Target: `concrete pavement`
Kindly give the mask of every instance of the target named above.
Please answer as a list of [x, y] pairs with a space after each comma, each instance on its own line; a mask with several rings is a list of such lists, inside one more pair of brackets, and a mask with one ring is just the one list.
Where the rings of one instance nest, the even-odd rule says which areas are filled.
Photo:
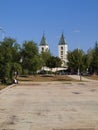
[[96, 80], [92, 80], [79, 75], [67, 75], [71, 78], [79, 81], [81, 80], [82, 81], [95, 82], [96, 82]]
[[88, 82], [36, 82], [38, 83], [32, 82], [27, 82], [25, 83], [21, 83], [17, 85], [13, 86], [10, 87], [2, 91], [0, 91], [0, 130], [71, 130], [98, 130], [98, 83]]

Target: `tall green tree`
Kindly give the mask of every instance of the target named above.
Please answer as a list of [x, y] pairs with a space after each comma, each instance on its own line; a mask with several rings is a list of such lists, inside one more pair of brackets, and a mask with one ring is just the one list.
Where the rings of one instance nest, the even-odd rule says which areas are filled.
[[34, 43], [36, 42], [30, 41], [25, 41], [23, 44], [22, 48], [21, 49], [21, 56], [22, 60], [21, 64], [22, 64], [23, 73], [27, 73], [28, 74], [32, 73], [36, 73], [39, 68], [40, 70], [42, 63], [42, 62], [39, 56], [37, 44]]
[[[19, 45], [16, 41], [15, 39], [10, 38], [6, 38], [1, 42], [0, 43], [0, 77], [3, 81], [4, 82], [8, 82], [6, 83], [12, 82], [13, 78], [13, 75], [14, 71], [19, 71], [19, 73], [21, 69], [21, 65], [19, 63], [18, 53], [19, 51]], [[13, 65], [17, 64], [18, 68], [17, 68]], [[20, 68], [20, 70], [17, 69]]]
[[91, 71], [91, 64], [93, 57], [93, 52], [94, 50], [90, 48], [87, 52], [83, 57], [83, 61], [85, 73], [86, 71], [87, 73]]
[[91, 65], [90, 67], [91, 69], [91, 73], [97, 73], [98, 75], [98, 41], [97, 43], [96, 41], [95, 46], [93, 50], [92, 57]]
[[62, 62], [60, 58], [53, 56], [49, 57], [49, 58], [46, 63], [46, 66], [52, 69], [53, 68], [57, 67], [61, 67]]
[[79, 71], [83, 71], [83, 58], [84, 54], [83, 50], [77, 49], [73, 50], [75, 51], [69, 51], [68, 54], [68, 66], [69, 70], [73, 72], [78, 73], [78, 69]]
[[51, 51], [45, 51], [47, 52], [42, 52], [40, 55], [40, 56], [42, 60], [42, 65], [45, 66], [46, 66], [46, 63], [48, 59], [52, 56], [50, 52]]

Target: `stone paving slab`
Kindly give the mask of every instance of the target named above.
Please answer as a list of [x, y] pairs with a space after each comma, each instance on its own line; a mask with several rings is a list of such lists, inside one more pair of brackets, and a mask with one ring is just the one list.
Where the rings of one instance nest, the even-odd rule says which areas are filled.
[[46, 82], [36, 82], [38, 83], [32, 82], [28, 82], [26, 83], [20, 83], [17, 85], [12, 86], [7, 89], [0, 91], [0, 130], [98, 130], [98, 82]]

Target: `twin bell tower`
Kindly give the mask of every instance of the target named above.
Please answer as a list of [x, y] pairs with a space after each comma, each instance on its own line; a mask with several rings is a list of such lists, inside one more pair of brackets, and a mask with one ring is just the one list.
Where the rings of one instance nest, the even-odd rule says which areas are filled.
[[[59, 41], [58, 46], [58, 56], [62, 61], [62, 67], [67, 67], [67, 61], [68, 63], [67, 57], [68, 49], [68, 45], [66, 41], [65, 40], [63, 32], [62, 34]], [[49, 50], [49, 46], [47, 42], [44, 34], [43, 34], [39, 47], [39, 53], [46, 52], [50, 51]]]

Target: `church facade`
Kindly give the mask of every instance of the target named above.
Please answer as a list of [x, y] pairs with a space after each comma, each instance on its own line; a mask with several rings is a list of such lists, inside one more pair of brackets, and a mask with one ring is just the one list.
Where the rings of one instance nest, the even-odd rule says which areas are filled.
[[[59, 41], [58, 46], [58, 56], [62, 61], [62, 65], [63, 67], [67, 67], [67, 61], [68, 63], [67, 57], [68, 49], [68, 45], [66, 41], [65, 40], [63, 32], [62, 34]], [[43, 34], [39, 47], [39, 53], [45, 52], [49, 51], [49, 46], [44, 35], [45, 34]]]

